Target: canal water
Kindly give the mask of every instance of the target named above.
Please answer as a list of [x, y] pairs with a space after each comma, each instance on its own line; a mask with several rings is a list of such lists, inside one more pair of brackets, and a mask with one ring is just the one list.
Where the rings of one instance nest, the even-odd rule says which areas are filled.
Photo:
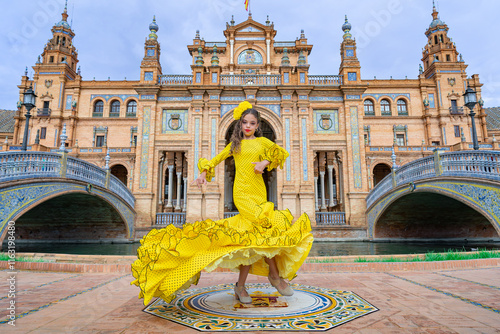
[[[374, 255], [405, 254], [417, 254], [429, 252], [445, 252], [449, 250], [460, 251], [470, 251], [479, 248], [484, 248], [490, 250], [500, 250], [500, 242], [488, 242], [474, 243], [465, 241], [453, 242], [365, 242], [359, 241], [341, 242], [314, 241], [309, 257], [320, 256]], [[141, 243], [16, 243], [16, 253], [28, 252], [49, 253], [76, 254], [99, 255], [136, 255], [136, 251]], [[6, 244], [4, 243], [2, 248], [2, 252], [6, 252]]]

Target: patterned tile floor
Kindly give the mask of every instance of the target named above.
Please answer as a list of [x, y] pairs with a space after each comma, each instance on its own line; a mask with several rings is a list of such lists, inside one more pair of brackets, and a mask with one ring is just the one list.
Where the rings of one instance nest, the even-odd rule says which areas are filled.
[[[294, 283], [351, 291], [378, 307], [379, 311], [359, 318], [328, 331], [340, 333], [500, 333], [500, 267], [490, 268], [466, 269], [439, 271], [344, 272], [301, 273]], [[15, 274], [16, 292], [16, 316], [15, 327], [5, 323], [11, 299], [8, 295], [10, 273], [2, 269], [0, 278], [0, 332], [7, 333], [200, 333], [196, 330], [144, 313], [142, 301], [137, 298], [138, 288], [129, 285], [132, 275], [19, 271]], [[211, 273], [202, 275], [199, 286], [201, 287], [236, 281], [237, 274], [232, 273]], [[249, 276], [249, 282], [266, 282], [263, 278]]]

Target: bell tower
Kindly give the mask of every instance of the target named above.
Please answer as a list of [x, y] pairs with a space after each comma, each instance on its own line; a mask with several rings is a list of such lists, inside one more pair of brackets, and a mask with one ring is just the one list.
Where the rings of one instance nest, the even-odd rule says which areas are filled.
[[449, 28], [439, 17], [439, 14], [436, 8], [433, 0], [433, 10], [432, 15], [433, 19], [425, 33], [428, 41], [423, 51], [423, 55], [422, 59], [424, 67], [423, 71], [425, 78], [428, 78], [444, 69], [448, 69], [452, 67], [465, 71], [467, 66], [463, 62], [461, 55], [457, 52], [455, 43], [447, 35]]
[[154, 16], [152, 23], [149, 26], [150, 32], [149, 37], [145, 43], [145, 48], [144, 57], [141, 63], [141, 77], [140, 82], [146, 84], [157, 83], [162, 73], [160, 62], [160, 45], [157, 39], [158, 37], [156, 33], [159, 29]]
[[341, 62], [339, 71], [339, 75], [342, 76], [343, 85], [358, 83], [359, 84], [361, 80], [360, 75], [360, 70], [361, 68], [360, 63], [357, 57], [357, 52], [356, 41], [352, 39], [352, 36], [350, 32], [351, 28], [351, 24], [349, 23], [346, 14], [345, 18], [345, 22], [342, 26], [342, 30], [344, 31], [343, 40], [341, 44]]
[[[53, 35], [48, 41], [44, 48], [42, 55], [42, 60], [38, 60], [35, 67], [35, 73], [50, 72], [55, 72], [56, 68], [66, 75], [70, 80], [74, 80], [77, 74], [78, 53], [76, 49], [73, 45], [73, 39], [75, 35], [67, 21], [68, 16], [67, 9], [67, 0], [66, 2], [61, 21], [55, 24], [51, 30]], [[50, 71], [44, 71], [50, 69]]]

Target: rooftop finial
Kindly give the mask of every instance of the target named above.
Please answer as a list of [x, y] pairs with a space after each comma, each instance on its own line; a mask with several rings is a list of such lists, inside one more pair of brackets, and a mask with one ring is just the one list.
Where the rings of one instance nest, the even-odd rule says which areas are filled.
[[344, 31], [343, 39], [351, 39], [352, 35], [350, 33], [351, 28], [352, 28], [351, 24], [348, 22], [347, 15], [345, 15], [345, 22], [342, 26], [342, 30]]
[[156, 22], [155, 15], [154, 15], [152, 23], [149, 26], [149, 28], [151, 32], [149, 35], [149, 39], [157, 39], [157, 37], [158, 37], [156, 33], [159, 29], [159, 27]]

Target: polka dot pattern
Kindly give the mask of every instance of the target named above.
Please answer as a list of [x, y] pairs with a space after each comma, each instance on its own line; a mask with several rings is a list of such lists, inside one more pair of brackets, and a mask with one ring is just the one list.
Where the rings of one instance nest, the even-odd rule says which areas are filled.
[[[240, 153], [233, 153], [236, 170], [233, 192], [234, 202], [239, 212], [237, 216], [217, 221], [208, 220], [185, 224], [182, 229], [171, 225], [159, 230], [154, 229], [143, 238], [137, 253], [139, 258], [132, 265], [132, 270], [135, 280], [131, 283], [140, 287], [141, 291], [139, 297], [143, 298], [146, 306], [153, 297], [160, 297], [167, 302], [171, 301], [177, 293], [198, 282], [202, 270], [211, 271], [219, 267], [228, 268], [237, 272], [240, 265], [251, 265], [250, 273], [267, 277], [269, 271], [264, 259], [275, 257], [281, 277], [289, 279], [293, 279], [309, 252], [313, 241], [309, 217], [304, 213], [292, 224], [293, 217], [289, 210], [274, 210], [274, 204], [266, 201], [267, 197], [265, 185], [261, 174], [255, 174], [253, 162], [269, 160], [268, 170], [278, 167], [282, 167], [289, 153], [265, 137], [258, 137], [251, 140], [242, 140]], [[231, 155], [230, 144], [212, 160], [200, 159], [198, 165], [200, 172], [207, 171], [207, 181], [211, 180], [215, 173], [213, 168]]]

